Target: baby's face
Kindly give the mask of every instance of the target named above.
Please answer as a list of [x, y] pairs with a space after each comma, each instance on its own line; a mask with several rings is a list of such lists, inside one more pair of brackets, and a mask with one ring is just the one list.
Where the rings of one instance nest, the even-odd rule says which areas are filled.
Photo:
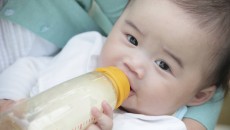
[[129, 96], [122, 106], [129, 111], [135, 113], [139, 113], [151, 115], [171, 114], [174, 112], [180, 107], [190, 102], [200, 88], [203, 77], [203, 72], [205, 72], [209, 62], [208, 60], [210, 56], [208, 49], [207, 39], [208, 37], [204, 31], [200, 29], [190, 17], [181, 9], [174, 4], [164, 0], [135, 0], [125, 11], [115, 25], [103, 48], [99, 64], [101, 66], [116, 66], [125, 72], [129, 79], [131, 86], [131, 91]]

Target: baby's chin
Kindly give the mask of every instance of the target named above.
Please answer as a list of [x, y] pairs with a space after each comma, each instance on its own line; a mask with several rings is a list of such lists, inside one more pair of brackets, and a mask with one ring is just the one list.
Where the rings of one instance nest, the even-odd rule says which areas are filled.
[[119, 109], [126, 112], [130, 113], [134, 113], [132, 111], [127, 108], [126, 108], [122, 106], [120, 106]]
[[141, 113], [134, 109], [129, 108], [121, 105], [119, 108], [119, 109], [128, 113], [141, 114]]

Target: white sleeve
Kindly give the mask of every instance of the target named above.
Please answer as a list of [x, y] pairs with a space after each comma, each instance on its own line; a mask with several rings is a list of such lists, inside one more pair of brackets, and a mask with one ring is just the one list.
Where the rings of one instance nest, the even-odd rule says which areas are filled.
[[47, 63], [53, 58], [50, 57], [26, 57], [18, 60], [11, 66], [1, 73], [0, 74], [0, 99], [6, 99], [17, 100], [28, 97], [29, 95], [30, 90], [36, 83], [39, 75], [39, 71], [45, 67], [46, 67]]

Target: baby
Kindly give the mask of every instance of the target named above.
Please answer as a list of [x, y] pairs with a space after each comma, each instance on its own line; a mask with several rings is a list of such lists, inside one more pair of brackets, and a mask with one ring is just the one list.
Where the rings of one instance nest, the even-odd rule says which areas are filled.
[[[185, 106], [189, 106], [200, 105], [208, 101], [213, 95], [220, 84], [223, 90], [227, 92], [229, 77], [229, 52], [230, 46], [228, 37], [230, 34], [228, 30], [230, 24], [229, 11], [229, 2], [218, 4], [209, 0], [195, 1], [189, 0], [185, 1], [167, 0], [131, 0], [123, 13], [116, 23], [111, 32], [106, 40], [100, 35], [94, 32], [82, 34], [72, 38], [63, 50], [55, 57], [26, 58], [19, 61], [1, 74], [0, 79], [1, 85], [5, 87], [0, 89], [1, 97], [2, 98], [15, 100], [39, 93], [61, 82], [89, 71], [91, 71], [97, 67], [110, 66], [115, 66], [119, 68], [127, 75], [131, 85], [131, 91], [129, 96], [122, 105], [120, 110], [115, 112], [115, 116], [112, 118], [113, 111], [106, 102], [102, 102], [103, 112], [95, 108], [92, 108], [92, 114], [98, 122], [89, 126], [88, 130], [97, 129], [107, 130], [110, 129], [135, 129], [146, 128], [138, 123], [145, 125], [150, 129], [186, 129], [182, 122], [172, 123], [170, 124], [178, 124], [181, 126], [166, 126], [172, 119], [174, 122], [174, 115], [181, 110], [186, 111]], [[165, 119], [163, 121], [170, 121], [165, 124], [162, 121], [162, 114]], [[132, 117], [129, 120], [119, 120], [122, 118]], [[16, 74], [23, 74], [22, 72], [27, 75], [19, 76]], [[161, 127], [155, 125], [159, 123]], [[114, 126], [112, 120], [114, 119]], [[226, 8], [226, 11], [222, 8]]]
[[[228, 28], [230, 27], [230, 1], [215, 2], [208, 0], [197, 1], [189, 0], [182, 1], [180, 0], [131, 0], [125, 11], [116, 23], [105, 44], [101, 52], [99, 66], [108, 66], [112, 65], [121, 68], [129, 78], [132, 90], [129, 96], [122, 105], [123, 110], [132, 113], [157, 116], [162, 115], [171, 115], [181, 107], [185, 105], [188, 106], [200, 105], [210, 99], [215, 91], [218, 85], [222, 84], [223, 89], [227, 91], [229, 78], [230, 57], [230, 41], [229, 37], [230, 33]], [[90, 127], [100, 129], [108, 129], [111, 123], [107, 123], [109, 118], [95, 109], [93, 112], [100, 122]], [[112, 113], [107, 111], [105, 113]]]

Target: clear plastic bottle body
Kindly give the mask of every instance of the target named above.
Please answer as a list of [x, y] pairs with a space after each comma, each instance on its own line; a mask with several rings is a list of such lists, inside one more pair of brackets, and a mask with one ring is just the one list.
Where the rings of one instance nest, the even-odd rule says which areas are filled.
[[94, 72], [88, 73], [60, 84], [36, 96], [24, 101], [20, 103], [4, 114], [0, 115], [0, 130], [80, 130], [85, 128], [91, 123], [95, 121], [91, 115], [91, 109], [93, 105], [101, 109], [101, 101], [106, 100], [114, 109], [117, 103], [117, 91], [114, 87], [114, 85], [108, 77], [104, 74], [100, 72]]

